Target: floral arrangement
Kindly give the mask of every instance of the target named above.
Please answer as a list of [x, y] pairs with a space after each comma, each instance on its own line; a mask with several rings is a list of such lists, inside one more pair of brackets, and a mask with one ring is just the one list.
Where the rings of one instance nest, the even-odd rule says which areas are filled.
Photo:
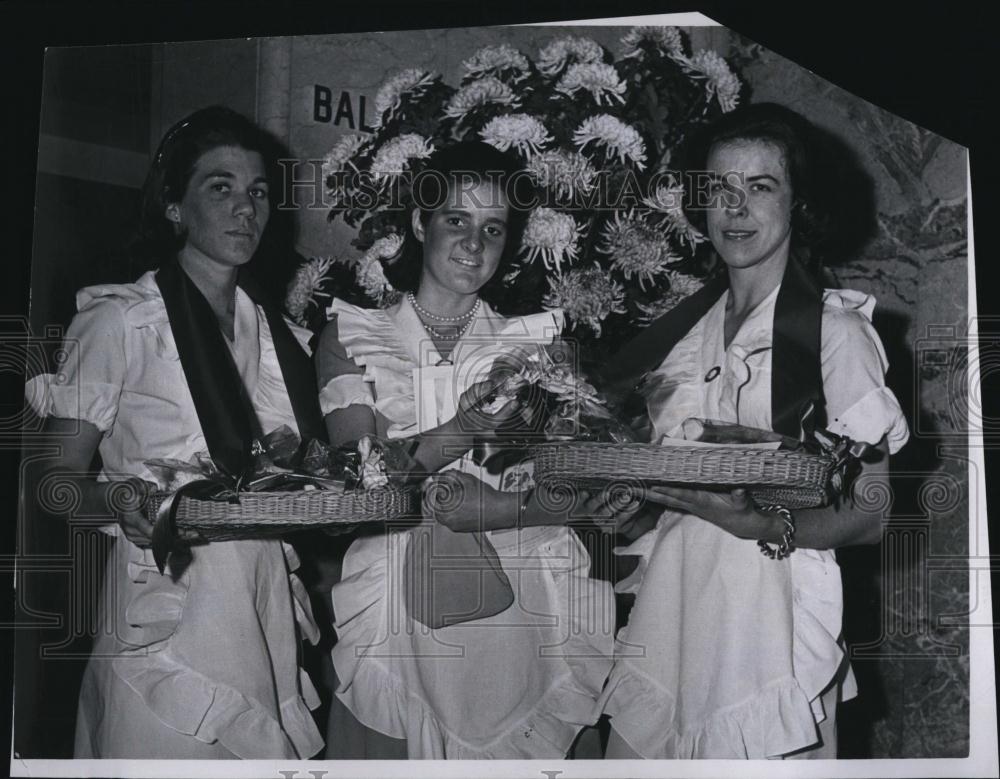
[[174, 492], [186, 485], [195, 482], [215, 483], [219, 488], [217, 499], [229, 499], [242, 491], [292, 491], [304, 489], [329, 489], [341, 491], [370, 490], [391, 485], [404, 487], [417, 464], [409, 457], [406, 445], [395, 441], [384, 441], [369, 435], [338, 448], [315, 439], [304, 442], [285, 424], [261, 438], [255, 451], [252, 472], [238, 478], [221, 471], [206, 451], [200, 452], [189, 461], [170, 459], [155, 459], [144, 462], [163, 492]]
[[508, 316], [559, 307], [566, 312], [572, 336], [588, 345], [595, 358], [611, 349], [699, 287], [706, 270], [694, 251], [705, 239], [684, 215], [682, 180], [670, 167], [678, 149], [698, 126], [737, 106], [743, 86], [723, 57], [710, 50], [692, 51], [685, 32], [675, 27], [635, 27], [621, 38], [618, 58], [591, 38], [559, 35], [531, 57], [507, 44], [483, 47], [464, 60], [460, 85], [446, 85], [439, 74], [411, 67], [393, 76], [380, 87], [375, 98], [378, 125], [372, 135], [353, 134], [340, 139], [323, 161], [331, 217], [358, 229], [359, 258], [309, 260], [300, 268], [288, 292], [288, 312], [301, 323], [319, 327], [324, 320], [322, 300], [331, 293], [369, 306], [389, 306], [400, 298], [385, 276], [384, 268], [398, 257], [413, 198], [407, 185], [435, 149], [462, 140], [478, 139], [520, 156], [540, 196], [529, 217], [516, 265], [504, 278], [506, 293], [494, 303]]

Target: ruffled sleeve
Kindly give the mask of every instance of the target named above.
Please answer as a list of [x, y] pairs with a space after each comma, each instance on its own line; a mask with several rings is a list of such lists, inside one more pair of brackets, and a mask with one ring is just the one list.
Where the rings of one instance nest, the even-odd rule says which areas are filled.
[[[387, 420], [386, 435], [391, 438], [414, 432], [411, 420], [416, 418], [412, 373], [416, 366], [400, 336], [400, 332], [389, 311], [364, 309], [335, 299], [328, 310], [328, 315], [336, 317], [335, 337], [332, 344], [330, 332], [323, 331], [317, 356], [321, 407], [324, 413], [353, 404], [374, 406], [378, 412], [377, 419]], [[337, 376], [351, 376], [336, 381]]]
[[897, 400], [885, 383], [888, 361], [881, 341], [871, 322], [875, 301], [874, 297], [852, 290], [826, 290], [824, 297], [822, 331], [821, 362], [826, 400], [828, 427], [832, 432], [875, 444], [886, 438], [891, 453], [898, 451], [908, 440], [909, 432], [905, 418]]
[[[329, 323], [321, 333], [316, 356], [317, 375], [319, 390], [319, 400], [321, 411], [325, 416], [334, 411], [356, 405], [375, 407], [373, 386], [365, 380], [363, 368], [349, 357], [340, 339], [339, 328], [340, 316]], [[351, 314], [347, 313], [348, 331], [356, 322], [351, 322]], [[331, 305], [331, 314], [340, 309]], [[335, 305], [343, 302], [335, 300]]]
[[103, 285], [82, 289], [77, 296], [78, 312], [68, 329], [56, 373], [38, 375], [26, 384], [26, 397], [37, 415], [87, 421], [107, 435], [115, 423], [127, 369], [127, 332], [131, 324], [127, 319], [129, 309], [144, 301], [133, 285]]
[[328, 310], [328, 316], [336, 316], [338, 340], [349, 358], [365, 371], [366, 380], [373, 380], [371, 368], [378, 366], [405, 371], [411, 370], [413, 366], [407, 361], [405, 347], [400, 343], [395, 325], [384, 310], [363, 309], [335, 298]]

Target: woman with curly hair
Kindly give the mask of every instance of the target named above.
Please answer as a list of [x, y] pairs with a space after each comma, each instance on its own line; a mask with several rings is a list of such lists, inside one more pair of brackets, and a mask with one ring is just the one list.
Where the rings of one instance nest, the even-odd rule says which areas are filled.
[[863, 496], [886, 486], [888, 455], [904, 445], [909, 432], [898, 403], [885, 384], [886, 355], [871, 322], [875, 299], [854, 290], [820, 288], [811, 274], [835, 225], [830, 217], [839, 196], [834, 175], [820, 175], [825, 159], [814, 128], [797, 113], [776, 104], [757, 104], [727, 114], [704, 131], [695, 168], [709, 172], [712, 200], [699, 216], [724, 270], [706, 286], [638, 335], [605, 372], [613, 379], [644, 376], [639, 389], [647, 407], [655, 438], [683, 438], [682, 425], [687, 418], [711, 419], [774, 431], [800, 440], [807, 408], [833, 433], [871, 444], [875, 455], [864, 462], [852, 494], [833, 506], [792, 512], [780, 506], [757, 506], [743, 489], [726, 492], [661, 487], [645, 489], [647, 498], [666, 507], [653, 528], [624, 552], [641, 557], [639, 568], [619, 589], [637, 594], [628, 624], [618, 636], [615, 665], [602, 699], [612, 727], [608, 758], [719, 758], [836, 757], [836, 703], [856, 693], [841, 634], [843, 598], [835, 548], [880, 541], [883, 517]]

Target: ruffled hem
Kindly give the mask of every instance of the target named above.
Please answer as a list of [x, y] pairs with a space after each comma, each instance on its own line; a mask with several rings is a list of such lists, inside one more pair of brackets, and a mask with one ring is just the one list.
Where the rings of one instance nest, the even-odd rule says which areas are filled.
[[794, 678], [777, 680], [747, 700], [714, 713], [705, 721], [686, 731], [679, 730], [677, 704], [674, 698], [654, 680], [632, 667], [625, 661], [620, 661], [612, 673], [603, 696], [605, 710], [612, 718], [612, 728], [644, 759], [760, 759], [788, 754], [816, 744], [819, 739], [808, 698]]
[[303, 638], [313, 645], [317, 645], [321, 637], [319, 627], [312, 610], [310, 598], [305, 586], [295, 572], [300, 567], [301, 563], [292, 545], [284, 541], [281, 541], [282, 550], [285, 558], [289, 579], [296, 622]]
[[[279, 703], [277, 719], [270, 711], [235, 688], [210, 678], [179, 661], [170, 650], [169, 640], [180, 626], [188, 591], [188, 579], [183, 574], [176, 578], [158, 573], [150, 550], [140, 548], [120, 537], [120, 543], [127, 544], [127, 572], [133, 583], [148, 583], [153, 576], [156, 583], [131, 600], [126, 609], [127, 634], [123, 638], [132, 649], [114, 659], [112, 666], [115, 675], [135, 691], [154, 715], [172, 729], [207, 743], [217, 742], [242, 759], [308, 758], [323, 749], [323, 740], [309, 712], [320, 705], [320, 697], [304, 669], [298, 668], [298, 693]], [[303, 636], [315, 645], [320, 636], [304, 585], [294, 572], [301, 564], [292, 546], [281, 541], [296, 621]]]
[[[824, 550], [799, 549], [783, 563], [791, 567], [792, 643], [792, 666], [795, 683], [812, 707], [812, 720], [818, 724], [827, 716], [822, 706], [821, 695], [843, 671], [845, 653], [841, 638], [843, 611], [841, 574], [833, 552]], [[623, 594], [638, 594], [661, 534], [678, 516], [675, 512], [665, 511], [656, 527], [626, 547], [615, 548], [614, 554], [640, 557], [636, 569], [616, 586], [616, 591]], [[856, 694], [853, 677], [848, 666], [845, 693]], [[619, 637], [620, 642], [628, 632], [626, 627]]]
[[[552, 591], [571, 593], [560, 611], [570, 622], [559, 634], [565, 642], [558, 648], [564, 668], [540, 695], [531, 710], [488, 742], [473, 743], [448, 727], [418, 691], [407, 688], [406, 682], [393, 672], [384, 659], [364, 655], [365, 647], [381, 646], [386, 639], [386, 545], [363, 544], [356, 555], [347, 554], [342, 581], [333, 588], [338, 641], [331, 654], [340, 684], [336, 695], [364, 725], [387, 735], [407, 739], [409, 758], [438, 759], [528, 759], [564, 757], [581, 728], [595, 723], [601, 714], [596, 701], [612, 664], [612, 624], [603, 632], [594, 628], [614, 609], [609, 585], [588, 577], [590, 560], [583, 546], [568, 529], [552, 527], [554, 538], [538, 539], [545, 554], [538, 557], [552, 577]], [[558, 568], [550, 561], [573, 559], [571, 565]], [[405, 547], [391, 551], [394, 558], [401, 560]], [[498, 553], [505, 545], [497, 543]]]
[[[557, 680], [541, 698], [541, 705], [489, 743], [472, 744], [445, 726], [425, 701], [407, 691], [404, 684], [383, 667], [377, 673], [369, 663], [366, 668], [357, 672], [350, 685], [337, 691], [337, 696], [365, 726], [395, 738], [407, 739], [408, 759], [557, 759], [565, 756], [579, 731], [597, 720], [594, 693], [581, 688], [572, 674]], [[587, 717], [580, 717], [580, 712], [586, 710]]]
[[150, 654], [117, 657], [113, 662], [114, 673], [140, 696], [148, 709], [173, 730], [193, 737], [205, 743], [219, 743], [241, 759], [303, 759], [313, 756], [323, 748], [323, 741], [306, 704], [298, 694], [279, 705], [280, 721], [262, 707], [232, 687], [218, 683], [175, 660], [167, 650]]
[[793, 674], [812, 705], [814, 721], [821, 722], [826, 717], [820, 696], [838, 676], [846, 659], [841, 640], [843, 610], [841, 573], [832, 551], [805, 549], [799, 549], [787, 560], [791, 567], [793, 631]]

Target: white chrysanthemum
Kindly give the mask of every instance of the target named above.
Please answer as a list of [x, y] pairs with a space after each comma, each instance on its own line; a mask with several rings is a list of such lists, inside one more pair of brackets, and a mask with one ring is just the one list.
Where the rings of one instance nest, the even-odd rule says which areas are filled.
[[637, 308], [643, 313], [636, 319], [643, 324], [648, 324], [674, 308], [677, 304], [697, 291], [704, 285], [702, 280], [686, 274], [668, 270], [666, 275], [670, 283], [670, 289], [659, 299], [649, 304], [637, 303]]
[[592, 189], [597, 173], [593, 166], [587, 158], [578, 152], [561, 149], [556, 149], [531, 157], [527, 162], [526, 169], [538, 185], [554, 190], [557, 198], [572, 198], [577, 191], [587, 195]]
[[517, 49], [507, 44], [482, 47], [471, 57], [463, 62], [462, 66], [467, 76], [480, 77], [490, 75], [495, 76], [506, 71], [513, 72], [513, 82], [517, 83], [527, 77], [529, 73], [529, 63], [527, 58]]
[[402, 100], [407, 95], [418, 97], [432, 84], [437, 75], [432, 72], [414, 68], [404, 70], [383, 82], [377, 91], [374, 103], [376, 128], [382, 125], [384, 115], [386, 111], [390, 111], [389, 118], [401, 106]]
[[508, 86], [495, 77], [489, 76], [472, 82], [461, 88], [451, 97], [444, 111], [446, 117], [457, 119], [463, 119], [469, 111], [490, 103], [500, 104], [511, 107], [516, 107], [520, 105], [519, 100]]
[[366, 143], [368, 138], [355, 133], [346, 135], [339, 139], [325, 156], [323, 161], [322, 170], [324, 181], [330, 176], [342, 170]]
[[601, 334], [602, 323], [609, 315], [625, 313], [624, 301], [625, 297], [624, 288], [595, 263], [592, 267], [573, 269], [562, 275], [548, 278], [549, 291], [543, 299], [543, 306], [547, 309], [562, 308], [574, 325], [584, 325], [591, 328], [599, 338]]
[[686, 61], [686, 68], [693, 77], [705, 80], [706, 91], [709, 101], [714, 97], [718, 100], [720, 106], [724, 112], [732, 111], [737, 105], [740, 86], [739, 80], [722, 57], [714, 51], [708, 50], [701, 50]]
[[536, 117], [526, 114], [514, 114], [495, 117], [479, 132], [483, 140], [501, 151], [506, 151], [512, 147], [525, 156], [541, 152], [541, 147], [554, 140], [549, 134], [544, 124]]
[[381, 147], [374, 157], [370, 170], [376, 181], [389, 177], [397, 176], [403, 173], [407, 165], [414, 159], [424, 159], [430, 156], [434, 150], [433, 145], [421, 135], [414, 133], [406, 133], [398, 136], [390, 140]]
[[665, 26], [635, 26], [621, 40], [625, 58], [635, 57], [640, 58], [644, 55], [640, 46], [641, 42], [649, 42], [673, 59], [680, 59], [684, 57], [681, 33], [677, 27]]
[[634, 275], [638, 280], [641, 289], [645, 289], [646, 282], [652, 281], [654, 276], [664, 273], [667, 265], [680, 260], [673, 252], [666, 236], [637, 217], [631, 211], [624, 216], [619, 212], [607, 223], [602, 231], [603, 243], [596, 248], [611, 258], [613, 266], [621, 271], [626, 279], [631, 280]]
[[536, 63], [538, 70], [546, 76], [555, 76], [568, 62], [585, 63], [592, 63], [601, 62], [603, 58], [603, 50], [597, 42], [589, 38], [574, 36], [564, 36], [554, 40], [540, 51]]
[[706, 240], [705, 236], [689, 221], [683, 209], [684, 185], [677, 184], [672, 186], [658, 185], [650, 196], [643, 199], [643, 203], [663, 216], [667, 230], [676, 235], [681, 242], [691, 247]]
[[403, 237], [395, 233], [391, 233], [376, 240], [366, 253], [381, 260], [386, 260], [395, 258], [402, 249]]
[[540, 256], [546, 268], [561, 273], [562, 265], [564, 261], [568, 264], [574, 262], [577, 258], [579, 238], [583, 235], [583, 229], [571, 215], [540, 206], [533, 210], [525, 227], [521, 248], [527, 253], [527, 262], [532, 262]]
[[285, 300], [285, 308], [290, 317], [299, 324], [304, 326], [306, 322], [305, 313], [310, 303], [318, 304], [318, 297], [330, 297], [329, 293], [321, 292], [321, 285], [333, 261], [331, 258], [312, 258], [298, 266], [295, 274], [288, 287]]
[[617, 100], [619, 104], [624, 104], [625, 82], [620, 79], [617, 70], [611, 65], [603, 63], [579, 63], [570, 66], [555, 87], [556, 91], [565, 95], [571, 96], [581, 89], [588, 91], [598, 105], [603, 105], [606, 98], [608, 106], [612, 104], [612, 100]]
[[396, 234], [392, 234], [378, 239], [362, 256], [358, 261], [355, 267], [355, 273], [358, 284], [362, 287], [367, 295], [378, 302], [382, 307], [389, 304], [399, 295], [384, 274], [383, 260], [390, 259], [398, 255], [401, 250], [403, 241], [402, 237]]
[[604, 148], [608, 157], [616, 156], [624, 163], [627, 159], [631, 160], [639, 170], [644, 170], [646, 156], [644, 144], [636, 129], [605, 113], [586, 118], [574, 132], [573, 141], [581, 151], [590, 142]]

